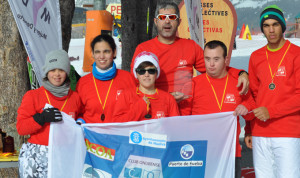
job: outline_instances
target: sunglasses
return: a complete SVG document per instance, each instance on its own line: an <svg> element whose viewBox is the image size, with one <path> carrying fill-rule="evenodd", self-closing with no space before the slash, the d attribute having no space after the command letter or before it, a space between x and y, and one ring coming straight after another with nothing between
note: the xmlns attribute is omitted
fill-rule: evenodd
<svg viewBox="0 0 300 178"><path fill-rule="evenodd" d="M170 20L177 20L178 18L177 14L158 14L156 18L160 20L166 20L168 18Z"/></svg>
<svg viewBox="0 0 300 178"><path fill-rule="evenodd" d="M136 72L140 75L144 75L146 72L146 70L149 74L154 75L156 72L157 74L157 69L151 68L149 69L136 69Z"/></svg>

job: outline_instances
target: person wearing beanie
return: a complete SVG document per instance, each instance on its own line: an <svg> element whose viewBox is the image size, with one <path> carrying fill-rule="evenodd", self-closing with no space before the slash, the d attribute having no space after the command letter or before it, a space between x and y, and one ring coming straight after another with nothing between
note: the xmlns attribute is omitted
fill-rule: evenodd
<svg viewBox="0 0 300 178"><path fill-rule="evenodd" d="M119 99L119 95L127 88L134 88L136 85L134 79L130 73L124 70L117 69L113 59L116 57L116 45L113 38L109 35L98 35L93 39L91 43L92 55L95 61L93 64L93 69L91 73L80 78L77 84L76 89L78 93L83 104L83 110L81 111L83 119L86 123L107 123L112 122L112 116L115 106Z"/></svg>
<svg viewBox="0 0 300 178"><path fill-rule="evenodd" d="M267 45L253 52L251 55L248 68L250 85L257 108L253 109L253 113L256 117L251 121L246 123L245 132L245 141L248 148L253 148L253 154L255 174L257 178L273 177L284 178L282 177L296 178L300 178L300 84L300 47L293 44L288 40L284 39L283 34L286 28L284 17L281 9L277 5L272 5L265 8L261 14L260 19L260 23L262 31L266 37L267 41Z"/></svg>
<svg viewBox="0 0 300 178"><path fill-rule="evenodd" d="M150 119L157 119L165 117L178 116L179 114L178 107L176 102L174 98L168 93L155 87L155 81L159 78L160 74L160 69L158 60L157 56L150 52L143 51L135 58L133 67L134 71L134 75L139 83L137 87L133 89L129 89L124 91L119 97L119 101L116 105L113 117L114 122L138 121Z"/></svg>
<svg viewBox="0 0 300 178"><path fill-rule="evenodd" d="M26 177L47 177L48 163L48 147L50 124L52 122L57 122L62 121L62 116L61 111L71 116L76 120L81 108L81 102L78 94L70 89L70 81L68 77L70 70L70 61L67 52L63 50L54 50L47 53L43 69L44 77L41 87L37 89L28 91L24 96L18 111L16 127L20 136L30 135L28 142L23 144L20 150L19 161L19 174L21 178ZM46 104L53 106L46 108Z"/></svg>

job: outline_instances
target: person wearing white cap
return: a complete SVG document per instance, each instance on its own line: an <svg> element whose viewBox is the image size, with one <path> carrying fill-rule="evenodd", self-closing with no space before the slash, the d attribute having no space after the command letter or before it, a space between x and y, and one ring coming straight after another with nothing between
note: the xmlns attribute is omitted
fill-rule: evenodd
<svg viewBox="0 0 300 178"><path fill-rule="evenodd" d="M135 59L134 64L134 68L133 72L135 77L139 83L137 89L129 89L125 91L119 96L119 100L116 105L115 110L113 115L113 119L115 122L138 121L148 119L156 119L164 117L178 116L179 114L178 107L176 102L172 95L166 92L155 87L155 83L156 79L160 77L160 69L156 55L150 52L142 51Z"/></svg>
<svg viewBox="0 0 300 178"><path fill-rule="evenodd" d="M41 87L35 90L31 90L26 93L18 110L17 121L16 127L19 135L30 135L28 142L23 144L19 155L19 173L20 177L47 177L48 165L48 145L50 125L51 122L57 122L62 121L62 116L61 112L71 115L75 119L76 119L81 107L81 102L78 94L70 89L70 81L69 77L70 69L70 61L67 52L63 50L55 50L47 53L44 67L43 68L45 76ZM53 107L45 108L46 103L52 105Z"/></svg>

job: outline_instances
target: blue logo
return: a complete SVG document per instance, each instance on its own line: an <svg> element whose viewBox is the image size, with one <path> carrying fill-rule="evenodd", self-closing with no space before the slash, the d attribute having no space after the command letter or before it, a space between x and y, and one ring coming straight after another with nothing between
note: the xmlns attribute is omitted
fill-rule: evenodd
<svg viewBox="0 0 300 178"><path fill-rule="evenodd" d="M187 144L181 147L181 149L180 154L183 159L189 159L193 156L194 152L194 149L192 145L188 144Z"/></svg>
<svg viewBox="0 0 300 178"><path fill-rule="evenodd" d="M137 144L140 143L141 143L142 139L142 135L138 132L135 131L130 134L130 138L132 142Z"/></svg>

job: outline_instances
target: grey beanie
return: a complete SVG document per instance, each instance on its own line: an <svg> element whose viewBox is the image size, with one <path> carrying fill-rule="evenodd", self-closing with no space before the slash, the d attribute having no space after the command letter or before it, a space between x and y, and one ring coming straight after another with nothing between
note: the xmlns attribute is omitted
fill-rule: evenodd
<svg viewBox="0 0 300 178"><path fill-rule="evenodd" d="M69 77L70 69L70 64L69 57L67 52L63 50L53 50L46 54L46 58L45 63L43 68L45 75L51 70L56 69L60 69L64 70L67 74Z"/></svg>

